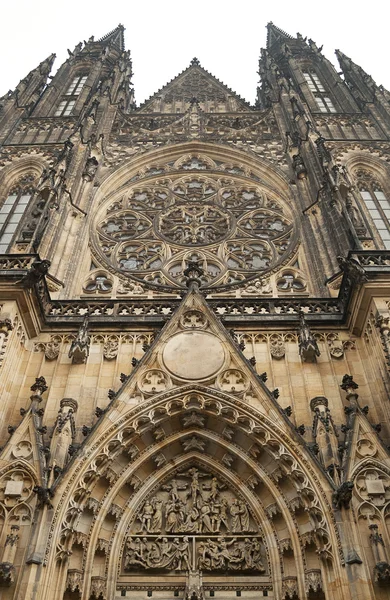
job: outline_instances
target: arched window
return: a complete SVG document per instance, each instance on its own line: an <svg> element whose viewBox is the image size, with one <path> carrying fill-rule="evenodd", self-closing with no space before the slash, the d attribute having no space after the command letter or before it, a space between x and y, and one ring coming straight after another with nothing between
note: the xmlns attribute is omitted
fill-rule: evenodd
<svg viewBox="0 0 390 600"><path fill-rule="evenodd" d="M26 211L28 205L33 194L33 188L32 186L33 176L25 176L19 183L19 185L11 189L0 209L0 254L7 253L10 247L17 237L19 231L22 218Z"/></svg>
<svg viewBox="0 0 390 600"><path fill-rule="evenodd" d="M87 75L81 74L74 77L66 92L62 97L58 106L55 112L55 116L68 116L71 114L74 107L77 99L82 89L85 84L87 79Z"/></svg>
<svg viewBox="0 0 390 600"><path fill-rule="evenodd" d="M336 109L333 104L323 84L314 70L308 70L303 72L303 75L308 85L310 91L312 92L315 99L318 107L321 112L328 113L335 113Z"/></svg>
<svg viewBox="0 0 390 600"><path fill-rule="evenodd" d="M390 250L390 200L386 196L380 184L372 178L370 174L365 171L359 171L357 174L359 180L358 183L359 190L365 206L371 218L385 248Z"/></svg>

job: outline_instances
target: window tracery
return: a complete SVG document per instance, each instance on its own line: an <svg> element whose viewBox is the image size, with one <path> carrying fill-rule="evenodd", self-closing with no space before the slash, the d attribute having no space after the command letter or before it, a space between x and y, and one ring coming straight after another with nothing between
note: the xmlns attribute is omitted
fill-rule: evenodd
<svg viewBox="0 0 390 600"><path fill-rule="evenodd" d="M55 112L55 116L67 116L71 115L77 99L81 92L86 82L87 78L87 74L79 74L73 78L71 83L67 89L64 95L61 99Z"/></svg>
<svg viewBox="0 0 390 600"><path fill-rule="evenodd" d="M34 177L31 175L26 175L11 189L3 204L0 209L0 253L6 253L9 249L15 239L20 228L20 224L29 204L34 191L33 185Z"/></svg>
<svg viewBox="0 0 390 600"><path fill-rule="evenodd" d="M274 192L270 193L252 182L248 185L233 178L226 179L212 173L209 158L197 155L186 155L184 159L176 161L182 173L171 174L169 179L156 177L143 186L132 183L123 197L114 197L102 204L91 230L93 252L97 260L111 271L115 270L126 276L156 286L185 287L184 271L189 260L198 261L204 272L203 284L212 287L237 285L263 273L273 271L292 254L296 243L296 234L291 214ZM183 175L184 166L194 172ZM201 172L207 163L207 173Z"/></svg>
<svg viewBox="0 0 390 600"><path fill-rule="evenodd" d="M302 73L311 92L312 92L315 99L318 107L321 112L326 113L333 113L337 112L329 95L323 84L314 70L307 70Z"/></svg>
<svg viewBox="0 0 390 600"><path fill-rule="evenodd" d="M385 194L381 185L370 173L364 170L359 170L356 174L358 181L358 188L365 207L385 248L390 250L390 200Z"/></svg>

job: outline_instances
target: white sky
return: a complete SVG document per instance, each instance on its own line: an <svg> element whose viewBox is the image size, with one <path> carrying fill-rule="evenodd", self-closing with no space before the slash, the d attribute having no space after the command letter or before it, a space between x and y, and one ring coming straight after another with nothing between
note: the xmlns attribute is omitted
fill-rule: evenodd
<svg viewBox="0 0 390 600"><path fill-rule="evenodd" d="M270 21L294 36L298 31L316 42L318 46L324 45L323 52L338 67L334 51L337 47L363 67L377 82L390 89L390 74L388 66L388 26L390 14L390 3L386 0L372 0L368 3L361 0L263 0L137 0L68 0L64 2L53 0L0 0L1 29L0 42L0 96L15 86L27 73L52 52L57 54L54 70L67 58L67 48L73 49L77 43L94 35L97 40L121 23L125 26L126 47L131 50L136 100L138 105L186 67L194 56L199 58L201 65L250 102L254 102L258 78L257 74L259 51L266 43L266 24Z"/></svg>

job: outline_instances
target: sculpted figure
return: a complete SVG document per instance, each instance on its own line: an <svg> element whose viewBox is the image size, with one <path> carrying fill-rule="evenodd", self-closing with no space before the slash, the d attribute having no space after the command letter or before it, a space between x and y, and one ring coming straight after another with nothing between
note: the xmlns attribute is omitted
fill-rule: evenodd
<svg viewBox="0 0 390 600"><path fill-rule="evenodd" d="M200 524L199 523L199 510L195 507L197 506L193 506L190 511L185 522L183 527L183 531L190 533L198 533L199 531Z"/></svg>
<svg viewBox="0 0 390 600"><path fill-rule="evenodd" d="M220 512L219 516L220 522L221 523L225 526L228 532L230 531L227 512L229 506L227 500L223 497L220 502Z"/></svg>
<svg viewBox="0 0 390 600"><path fill-rule="evenodd" d="M151 530L151 523L154 512L154 509L152 505L149 501L146 501L143 508L142 512L139 518L141 522L140 534L143 531L150 532Z"/></svg>
<svg viewBox="0 0 390 600"><path fill-rule="evenodd" d="M248 509L245 503L240 501L239 505L240 515L241 527L241 531L246 532L250 531L250 518Z"/></svg>
<svg viewBox="0 0 390 600"><path fill-rule="evenodd" d="M231 528L233 533L241 532L242 531L240 514L240 507L239 503L237 499L233 499L232 503L230 507L230 513L232 518L231 523Z"/></svg>
<svg viewBox="0 0 390 600"><path fill-rule="evenodd" d="M224 537L219 537L218 540L219 550L219 554L221 558L221 560L224 559L223 562L223 567L226 567L228 565L232 558L228 549L228 547L235 543L237 538L233 538L230 542L227 542Z"/></svg>
<svg viewBox="0 0 390 600"><path fill-rule="evenodd" d="M200 511L201 519L200 527L200 531L206 531L206 530L211 533L213 532L212 524L211 522L210 515L211 509L209 505L206 504L201 507Z"/></svg>
<svg viewBox="0 0 390 600"><path fill-rule="evenodd" d="M163 516L162 512L163 508L163 501L158 499L159 498L155 497L151 499L151 503L154 509L154 513L151 522L151 531L156 533L160 533L162 528L162 522Z"/></svg>
<svg viewBox="0 0 390 600"><path fill-rule="evenodd" d="M182 542L180 543L179 539L175 537L174 544L176 547L175 553L175 557L177 562L176 570L183 570L183 564L189 572L190 571L189 548L189 541L188 537L184 536Z"/></svg>
<svg viewBox="0 0 390 600"><path fill-rule="evenodd" d="M261 547L259 542L256 538L252 540L252 551L251 549L252 557L252 568L259 571L264 572L265 570L261 557Z"/></svg>

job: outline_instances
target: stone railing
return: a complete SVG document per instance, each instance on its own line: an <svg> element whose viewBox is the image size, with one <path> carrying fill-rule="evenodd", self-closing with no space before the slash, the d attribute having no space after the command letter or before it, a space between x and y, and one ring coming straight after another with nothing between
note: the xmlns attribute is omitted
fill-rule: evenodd
<svg viewBox="0 0 390 600"><path fill-rule="evenodd" d="M299 323L299 313L303 312L309 321L313 323L330 324L341 323L344 319L354 283L350 268L344 275L338 298L314 298L300 297L278 298L209 298L208 304L215 314L225 322L233 324L248 321L261 321L265 324L271 323L276 317L279 323ZM180 298L166 299L98 299L52 300L49 293L45 280L41 279L35 286L43 317L47 323L80 321L88 314L92 322L105 320L111 324L129 321L163 322L169 319L181 302ZM348 260L352 260L366 274L390 271L390 251L354 251L349 253ZM38 255L4 255L0 257L0 278L9 278L20 280L27 274L35 260L39 259Z"/></svg>

